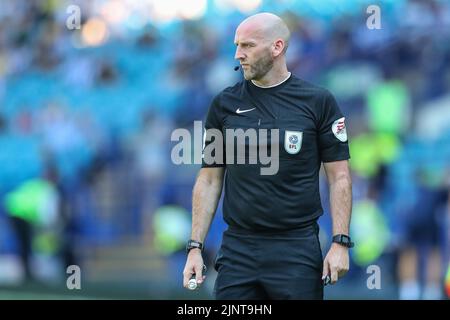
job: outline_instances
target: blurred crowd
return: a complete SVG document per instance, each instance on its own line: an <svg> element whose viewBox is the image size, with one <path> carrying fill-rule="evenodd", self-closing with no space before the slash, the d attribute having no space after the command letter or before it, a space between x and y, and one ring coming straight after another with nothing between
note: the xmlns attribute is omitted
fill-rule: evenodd
<svg viewBox="0 0 450 320"><path fill-rule="evenodd" d="M0 12L0 256L1 284L64 276L66 265L79 264L89 275L103 247L123 252L123 269L130 260L126 252L140 247L149 259L159 259L165 267L147 271L181 289L181 271L184 264L183 246L189 235L192 188L199 165L174 165L171 160L171 132L176 128L192 129L194 120L203 120L213 96L242 77L234 70L234 29L247 13L235 11L223 14L210 8L201 19L157 23L150 20L138 27L128 27L111 18L111 12L102 10L103 1L73 1L81 10L81 29L70 30L66 24L69 2L61 0L2 1ZM366 285L366 267L375 264L381 266L385 288L393 288L387 298L418 299L439 299L445 297L445 273L449 267L450 207L450 2L435 0L381 1L381 29L367 29L367 2L361 1L351 9L309 11L297 4L283 0L262 3L259 10L271 10L284 18L293 33L287 56L289 69L299 77L328 88L335 96L347 119L350 145L354 195L354 206L351 232L357 245L351 253L352 269L345 281L348 292ZM322 198L326 214L320 219L323 250L328 249L331 228L326 181L322 175ZM219 208L207 241L207 259L210 263L220 243L220 234L224 227ZM131 6L132 1L111 1ZM13 261L22 266L22 272L17 271ZM208 1L208 9L218 1Z"/></svg>

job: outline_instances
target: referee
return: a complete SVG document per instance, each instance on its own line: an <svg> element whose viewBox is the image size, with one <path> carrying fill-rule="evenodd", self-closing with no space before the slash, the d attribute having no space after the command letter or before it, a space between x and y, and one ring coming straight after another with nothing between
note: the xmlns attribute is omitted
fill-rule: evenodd
<svg viewBox="0 0 450 320"><path fill-rule="evenodd" d="M223 132L227 129L279 129L279 171L273 175L261 175L259 164L236 164L236 159L208 164L204 161L193 190L192 235L187 245L188 257L183 273L185 288L194 273L199 286L204 281L202 252L203 243L218 205L225 180L223 209L224 219L228 226L223 236L222 243L214 262L214 267L218 273L214 288L215 299L323 299L324 279L330 277L332 285L349 270L349 249L353 244L349 236L352 196L350 175L348 166L349 152L344 118L333 96L328 91L298 78L287 70L285 55L289 43L290 33L286 25L278 16L268 13L259 13L248 18L241 23L235 32L236 58L240 63L245 79L232 87L226 88L214 98L208 112L205 129L217 129ZM333 226L333 242L325 258L322 257L318 236L319 228L316 220L323 214L319 191L319 171L323 162L329 185L331 210Z"/></svg>

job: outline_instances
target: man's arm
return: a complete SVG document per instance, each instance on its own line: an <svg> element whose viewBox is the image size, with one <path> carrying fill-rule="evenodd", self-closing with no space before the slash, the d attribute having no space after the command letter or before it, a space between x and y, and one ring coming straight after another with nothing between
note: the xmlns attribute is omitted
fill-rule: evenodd
<svg viewBox="0 0 450 320"><path fill-rule="evenodd" d="M211 223L216 211L218 203L220 199L223 183L224 169L222 166L217 168L202 168L199 173L193 191L192 228L191 239L198 241L203 242L209 229Z"/></svg>
<svg viewBox="0 0 450 320"><path fill-rule="evenodd" d="M347 160L323 163L327 177L330 191L330 202L333 227L333 235L338 234L349 234L349 228L351 216L352 198L352 183Z"/></svg>
<svg viewBox="0 0 450 320"><path fill-rule="evenodd" d="M203 243L215 214L221 194L223 182L223 178L225 169L222 166L217 168L202 168L199 173L194 187L193 194L192 226L191 239L202 242ZM188 255L186 264L183 273L183 286L187 287L188 282L194 272L196 275L196 280L198 284L202 283L205 278L202 274L203 260L200 249L191 249Z"/></svg>
<svg viewBox="0 0 450 320"><path fill-rule="evenodd" d="M351 218L352 198L352 186L351 177L347 160L323 163L329 184L330 194L330 204L331 210L333 235L340 234L349 235L349 227ZM334 284L338 279L346 274L349 269L349 259L348 248L336 243L332 243L331 247L324 260L323 273L323 278L327 275L331 275L331 283Z"/></svg>

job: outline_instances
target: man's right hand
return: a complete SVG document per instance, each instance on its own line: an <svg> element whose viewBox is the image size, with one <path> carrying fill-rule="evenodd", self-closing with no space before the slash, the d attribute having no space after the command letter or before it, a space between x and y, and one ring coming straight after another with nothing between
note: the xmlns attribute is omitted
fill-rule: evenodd
<svg viewBox="0 0 450 320"><path fill-rule="evenodd" d="M188 283L194 273L196 276L196 281L198 286L202 284L206 277L206 276L202 274L203 270L203 264L204 266L203 260L200 249L191 249L188 254L187 261L183 273L183 286L188 289Z"/></svg>

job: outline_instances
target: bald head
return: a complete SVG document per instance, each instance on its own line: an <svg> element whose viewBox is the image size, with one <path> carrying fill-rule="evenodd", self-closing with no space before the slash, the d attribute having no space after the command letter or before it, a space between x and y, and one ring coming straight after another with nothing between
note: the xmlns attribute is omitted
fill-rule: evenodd
<svg viewBox="0 0 450 320"><path fill-rule="evenodd" d="M239 60L246 80L264 81L268 79L276 79L287 74L285 54L287 49L290 36L289 30L281 18L271 13L261 13L248 17L237 27L234 41L236 46L235 59Z"/></svg>
<svg viewBox="0 0 450 320"><path fill-rule="evenodd" d="M290 36L290 32L287 26L283 20L275 14L269 13L258 13L247 18L239 25L236 31L236 35L241 34L272 43L280 39L283 40L284 45L283 52L284 54L286 52L289 42Z"/></svg>

